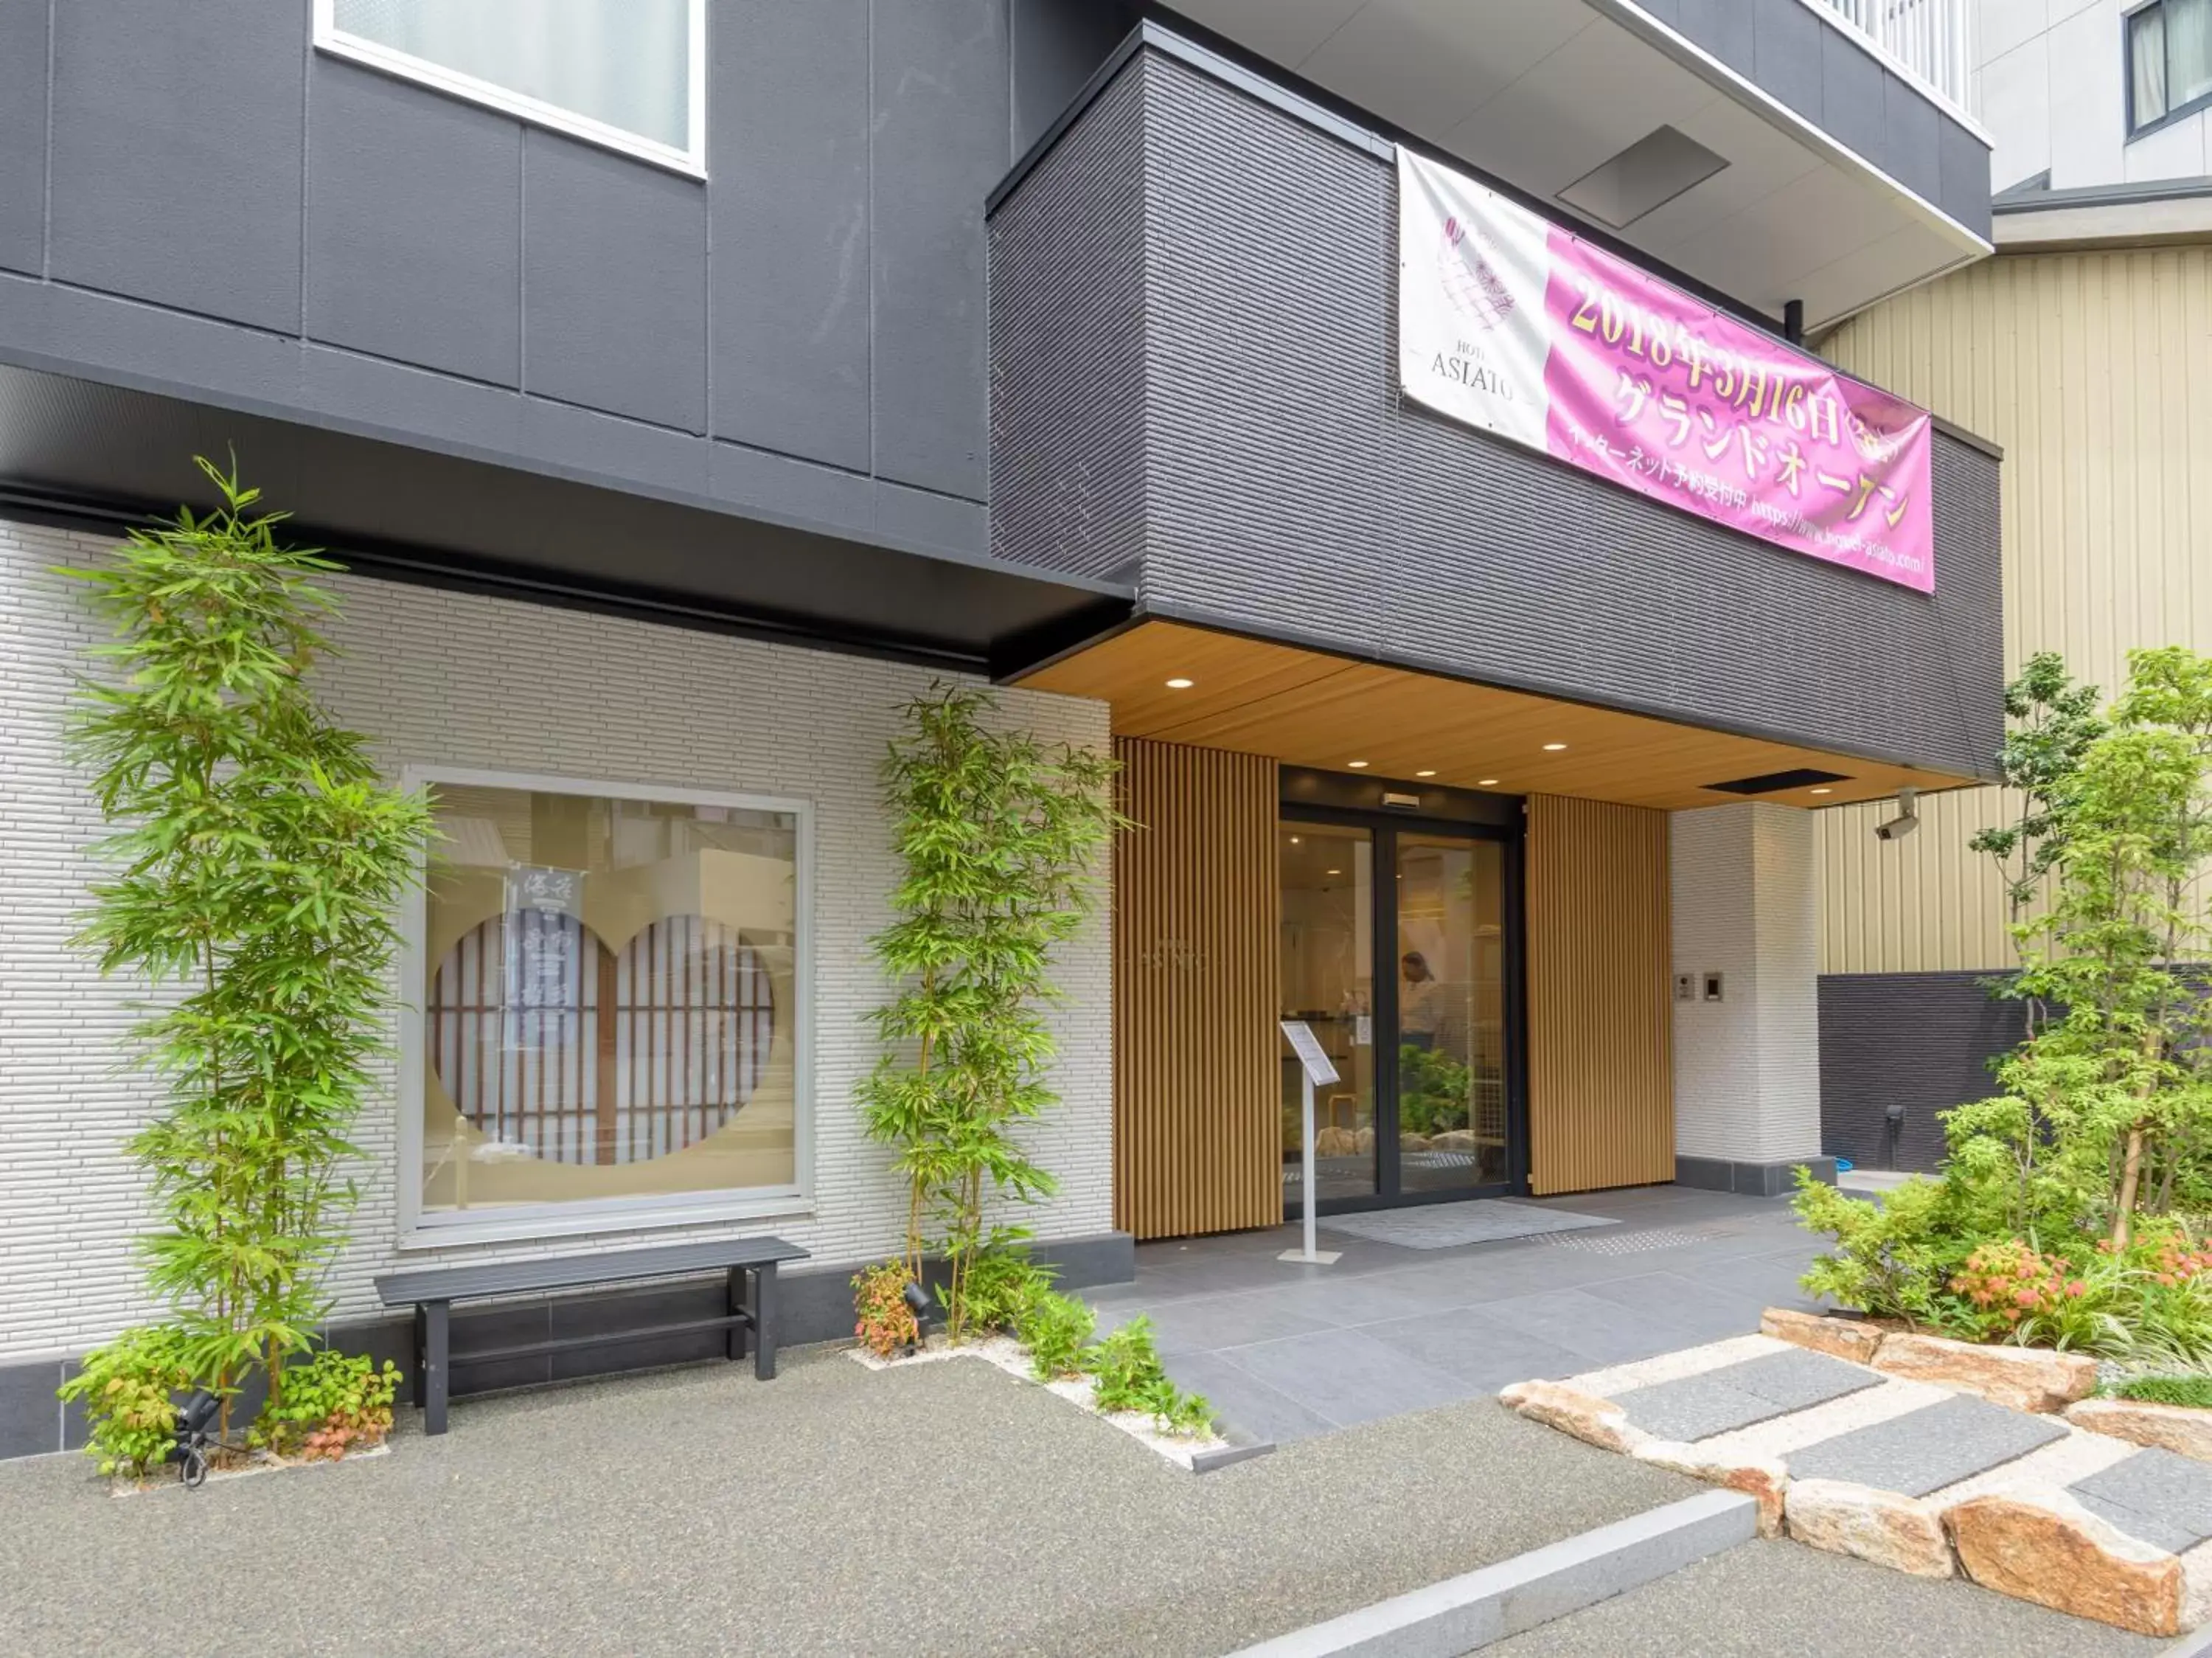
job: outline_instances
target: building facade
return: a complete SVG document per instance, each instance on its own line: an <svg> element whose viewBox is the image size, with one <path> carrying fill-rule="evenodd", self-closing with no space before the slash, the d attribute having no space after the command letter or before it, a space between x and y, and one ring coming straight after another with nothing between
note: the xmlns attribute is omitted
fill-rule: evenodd
<svg viewBox="0 0 2212 1658"><path fill-rule="evenodd" d="M335 1339L398 1352L369 1282L393 1266L770 1231L811 1252L786 1299L794 1340L841 1333L853 1266L896 1247L905 1206L852 1103L885 985L866 953L896 881L876 770L905 702L938 681L997 686L1003 720L1119 755L1127 814L1100 917L1060 960L1058 1106L1036 1143L1060 1191L1029 1217L1071 1285L1128 1276L1133 1240L1276 1224L1289 1212L1674 1180L1770 1192L1819 1154L1813 807L1974 783L1999 730L2000 456L1988 442L1827 374L1790 338L1987 252L1987 155L1942 40L1870 39L1846 9L1791 0L1743 9L1575 0L1488 8L1194 3L1181 15L1066 0L610 4L589 40L514 40L428 8L269 0L0 11L0 1454L58 1449L80 1431L52 1393L82 1351L145 1314L131 1245L146 1220L121 1144L154 1098L119 1058L138 984L102 979L67 942L100 826L60 731L94 625L59 565L97 563L125 525L204 494L191 457L228 454L346 570L325 698L395 776L431 789L445 837L392 974L394 1063L360 1130L362 1203L332 1281ZM1620 472L1422 407L1401 349L1402 179L1419 175L1682 316L1683 425L1747 474ZM1922 532L1917 583L1849 563L1888 546L1869 529L1804 549L1724 517L1826 411L1866 462L1833 488ZM466 1358L499 1332L606 1328L611 1303L584 1297L497 1307L455 1327L462 1391L567 1374ZM1282 1018L1304 1018L1339 1062L1309 1194ZM1510 333L1549 308L1446 234L1448 297ZM1618 344L1626 314L1592 296L1590 335ZM622 1350L620 1364L687 1357L682 1342Z"/></svg>
<svg viewBox="0 0 2212 1658"><path fill-rule="evenodd" d="M1861 313L1821 342L1832 359L2002 444L2007 672L2036 651L2057 650L2076 677L2112 692L2124 684L2130 649L2169 644L2212 648L2212 605L2197 505L2212 483L2212 418L2201 389L2212 372L2212 169L2203 149L2212 48L2190 9L2053 3L2045 7L1988 3L1978 35L1978 112L1993 136L1994 258ZM1831 1151L1866 1161L1931 1168L1942 1150L1937 1112L1987 1092L1986 1060L2019 1038L2017 1011L1987 997L1984 982L2014 962L2000 881L1967 838L2005 817L2007 798L1992 788L1928 801L1923 833L1886 845L1869 832L1887 808L1877 803L1820 815L1824 1138ZM1894 1134L1885 1119L1892 1105L1906 1112Z"/></svg>

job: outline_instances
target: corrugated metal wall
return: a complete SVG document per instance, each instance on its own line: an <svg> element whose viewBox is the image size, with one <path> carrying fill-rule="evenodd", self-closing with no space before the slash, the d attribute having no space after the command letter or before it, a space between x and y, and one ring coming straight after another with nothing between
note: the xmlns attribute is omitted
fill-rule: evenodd
<svg viewBox="0 0 2212 1658"><path fill-rule="evenodd" d="M1836 363L2003 445L2004 613L2008 670L2037 649L2061 650L2077 675L2112 689L2122 680L2130 647L2172 643L2212 649L2212 248L2200 246L2002 255L1882 305L1845 325L1822 348ZM1966 837L2004 811L1996 790L1981 790L1923 802L1922 830L1903 843L1879 844L1869 832L1887 809L1861 805L1820 814L1822 969L1825 972L1936 972L1999 967L2011 960L1999 881L1984 857L1966 850Z"/></svg>
<svg viewBox="0 0 2212 1658"><path fill-rule="evenodd" d="M1277 862L1277 764L1264 757L1126 738L1116 740L1123 812L1137 825L1116 838L1115 881L1115 1225L1142 1240L1277 1225L1282 1219L1281 1040L1278 1029L1279 880Z"/></svg>
<svg viewBox="0 0 2212 1658"><path fill-rule="evenodd" d="M1541 795L1528 796L1526 850L1530 1186L1539 1194L1671 1180L1674 1176L1674 1135L1671 1044L1668 814L1643 808Z"/></svg>

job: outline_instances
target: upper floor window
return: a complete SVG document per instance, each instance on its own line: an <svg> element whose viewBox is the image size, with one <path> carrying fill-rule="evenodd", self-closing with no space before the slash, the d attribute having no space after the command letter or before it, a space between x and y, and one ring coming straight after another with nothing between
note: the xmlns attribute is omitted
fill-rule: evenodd
<svg viewBox="0 0 2212 1658"><path fill-rule="evenodd" d="M704 174L704 0L316 0L316 43L321 49L496 108L542 125L699 176Z"/></svg>
<svg viewBox="0 0 2212 1658"><path fill-rule="evenodd" d="M2148 130L2212 99L2212 0L2155 0L2126 16L2129 67L2129 128L2130 135Z"/></svg>

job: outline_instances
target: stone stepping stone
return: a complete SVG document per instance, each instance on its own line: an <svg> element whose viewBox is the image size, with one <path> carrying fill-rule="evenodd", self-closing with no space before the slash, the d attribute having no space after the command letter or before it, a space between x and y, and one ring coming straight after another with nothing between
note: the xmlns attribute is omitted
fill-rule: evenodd
<svg viewBox="0 0 2212 1658"><path fill-rule="evenodd" d="M1615 1395L1613 1401L1626 1411L1631 1423L1661 1439L1692 1442L1745 1427L1881 1384L1886 1378L1864 1368L1820 1353L1806 1350L1767 1355L1696 1375L1627 1390Z"/></svg>
<svg viewBox="0 0 2212 1658"><path fill-rule="evenodd" d="M2129 1535L2179 1556L2212 1536L2212 1467L2164 1449L2145 1449L2076 1483L2069 1489L2083 1505Z"/></svg>
<svg viewBox="0 0 2212 1658"><path fill-rule="evenodd" d="M1850 1431L1802 1448L1786 1458L1791 1478L1839 1480L1918 1497L2012 1460L2067 1435L2065 1425L2052 1418L2011 1411L1971 1395L1959 1395L1874 1425Z"/></svg>

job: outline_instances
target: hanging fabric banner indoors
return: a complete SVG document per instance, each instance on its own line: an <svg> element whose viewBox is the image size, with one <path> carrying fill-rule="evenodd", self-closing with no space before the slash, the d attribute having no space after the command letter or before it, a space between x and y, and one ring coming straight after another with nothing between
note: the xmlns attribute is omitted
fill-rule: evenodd
<svg viewBox="0 0 2212 1658"><path fill-rule="evenodd" d="M1400 379L1408 396L1459 420L1563 460L1644 495L1782 546L1928 594L1934 590L1929 415L1708 307L1468 179L1400 148Z"/></svg>

